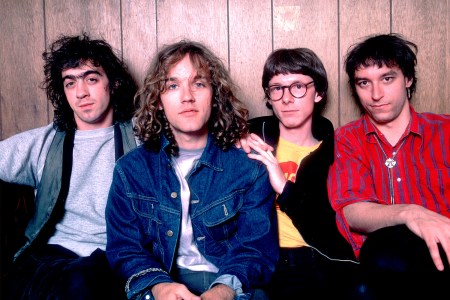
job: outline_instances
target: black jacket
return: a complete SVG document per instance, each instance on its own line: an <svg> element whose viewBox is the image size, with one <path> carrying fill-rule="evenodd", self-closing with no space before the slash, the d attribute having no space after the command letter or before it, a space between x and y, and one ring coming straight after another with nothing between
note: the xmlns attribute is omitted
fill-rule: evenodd
<svg viewBox="0 0 450 300"><path fill-rule="evenodd" d="M326 185L329 168L334 160L334 129L332 123L322 116L313 117L312 128L313 137L323 142L318 148L302 160L296 175L296 182L287 181L282 193L278 197L277 202L281 210L291 218L295 227L299 230L306 243L332 259L350 259L356 261L353 250L350 245L339 232L336 224L335 213L329 202ZM279 120L274 116L253 118L250 122L250 132L257 134L268 144L276 148L279 138Z"/></svg>

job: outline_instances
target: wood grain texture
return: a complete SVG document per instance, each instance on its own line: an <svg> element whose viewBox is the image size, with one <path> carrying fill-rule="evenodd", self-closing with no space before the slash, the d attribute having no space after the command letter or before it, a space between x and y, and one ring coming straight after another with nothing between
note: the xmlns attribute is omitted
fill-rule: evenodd
<svg viewBox="0 0 450 300"><path fill-rule="evenodd" d="M182 39L188 39L203 43L208 47L228 66L228 24L227 19L228 17L227 0L206 1L188 0L157 0L157 25L158 47L168 44L176 42Z"/></svg>
<svg viewBox="0 0 450 300"><path fill-rule="evenodd" d="M450 113L450 91L449 80L450 72L448 67L449 63L450 45L447 24L449 17L448 1L393 0L392 5L392 22L393 32L398 32L418 46L416 76L418 80L415 94L412 99L412 103L417 112L430 111L435 112Z"/></svg>
<svg viewBox="0 0 450 300"><path fill-rule="evenodd" d="M139 84L153 56L162 45L186 38L206 43L224 62L240 90L238 95L246 104L252 117L271 114L262 103L263 94L260 85L263 64L271 51L281 47L308 47L317 53L324 63L330 83L328 104L325 115L333 121L335 127L356 119L361 115L352 98L343 66L344 58L349 46L359 41L369 34L398 32L419 45L418 62L418 89L412 103L418 111L430 111L438 113L450 113L450 84L448 79L450 66L449 17L448 0L259 0L220 0L216 1L182 0L41 0L1 0L0 5L0 61L2 68L0 75L0 140L29 128L41 126L52 120L52 109L39 85L43 78L41 54L47 45L62 34L78 34L85 30L95 37L103 37L122 55Z"/></svg>
<svg viewBox="0 0 450 300"><path fill-rule="evenodd" d="M155 1L151 0L122 0L122 21L123 53L123 58L129 69L135 78L138 84L141 85L150 62L157 50L156 31L156 10Z"/></svg>
<svg viewBox="0 0 450 300"><path fill-rule="evenodd" d="M310 49L315 52L322 61L326 70L329 83L328 96L328 102L324 114L328 118L333 122L335 127L338 125L338 17L338 1L322 0L313 1L305 0L298 1L290 0L276 0L274 3L274 23L273 27L274 35L274 48L288 48L305 47Z"/></svg>
<svg viewBox="0 0 450 300"><path fill-rule="evenodd" d="M0 4L0 36L1 40L0 53L0 64L1 68L0 77L0 140L22 131L49 123L47 102L45 94L39 87L39 83L43 80L41 53L45 46L44 37L43 8L41 2L30 0L19 1L13 0L2 0Z"/></svg>
<svg viewBox="0 0 450 300"><path fill-rule="evenodd" d="M339 53L340 65L340 71L339 82L340 86L339 103L339 125L341 126L360 117L360 112L351 93L348 83L348 77L345 72L344 65L345 56L349 48L356 43L361 41L368 35L384 33L390 33L390 0L384 0L374 1L370 0L340 0L340 6L339 10L340 20L340 31L339 35L340 41Z"/></svg>
<svg viewBox="0 0 450 300"><path fill-rule="evenodd" d="M266 107L264 99L264 93L261 84L261 78L264 64L267 57L272 50L271 18L272 13L270 0L259 1L255 10L255 1L251 0L230 0L229 2L230 62L230 72L233 79L240 89L237 94L240 99L244 102L248 109L250 114L250 118L265 115L271 115L273 112Z"/></svg>
<svg viewBox="0 0 450 300"><path fill-rule="evenodd" d="M81 0L67 0L63 1L57 0L47 0L45 3L46 14L45 12L46 26L47 42L50 43L61 35L77 35L86 32L90 34L92 38L104 38L112 47L118 51L122 51L121 13L120 8L120 2L115 0L103 0L99 1Z"/></svg>

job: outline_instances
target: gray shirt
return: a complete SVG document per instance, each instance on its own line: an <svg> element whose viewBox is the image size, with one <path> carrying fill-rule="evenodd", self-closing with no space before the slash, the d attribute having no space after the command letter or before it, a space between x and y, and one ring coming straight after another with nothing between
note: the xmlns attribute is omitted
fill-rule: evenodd
<svg viewBox="0 0 450 300"><path fill-rule="evenodd" d="M55 234L50 238L49 243L54 244L59 244L81 256L88 256L97 248L105 250L106 242L105 208L115 162L114 137L114 129L112 125L111 127L94 130L82 131L76 131L74 143L72 172L68 196L66 202L66 212L62 220L57 224ZM51 124L46 126L21 133L0 142L0 180L37 187L41 178L46 157L55 132Z"/></svg>

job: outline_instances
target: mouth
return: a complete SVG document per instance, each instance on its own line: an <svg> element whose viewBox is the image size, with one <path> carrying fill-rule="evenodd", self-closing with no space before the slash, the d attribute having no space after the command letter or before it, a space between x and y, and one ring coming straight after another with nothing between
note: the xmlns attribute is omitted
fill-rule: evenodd
<svg viewBox="0 0 450 300"><path fill-rule="evenodd" d="M85 103L78 106L81 108L89 108L93 106L95 104L91 103Z"/></svg>
<svg viewBox="0 0 450 300"><path fill-rule="evenodd" d="M387 104L374 104L370 106L374 109L381 109L386 107L387 106L389 105Z"/></svg>
<svg viewBox="0 0 450 300"><path fill-rule="evenodd" d="M194 114L198 111L194 109L185 109L180 112L180 114L184 115L189 115Z"/></svg>

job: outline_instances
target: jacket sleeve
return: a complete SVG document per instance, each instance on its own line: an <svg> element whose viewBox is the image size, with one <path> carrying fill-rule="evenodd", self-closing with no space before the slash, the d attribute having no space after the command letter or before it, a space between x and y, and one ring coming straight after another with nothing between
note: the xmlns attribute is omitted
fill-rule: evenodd
<svg viewBox="0 0 450 300"><path fill-rule="evenodd" d="M0 180L11 183L31 186L36 188L40 179L49 147L55 134L52 124L20 133L0 142Z"/></svg>

